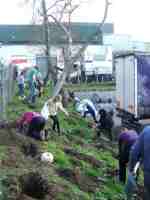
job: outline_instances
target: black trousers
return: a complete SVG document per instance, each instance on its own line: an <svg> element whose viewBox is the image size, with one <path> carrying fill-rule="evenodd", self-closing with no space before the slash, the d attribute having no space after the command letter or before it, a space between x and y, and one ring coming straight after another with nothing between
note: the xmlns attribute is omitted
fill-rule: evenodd
<svg viewBox="0 0 150 200"><path fill-rule="evenodd" d="M101 136L101 132L105 132L104 133L106 132L107 136L110 140L110 141L114 141L113 140L112 130L110 129L106 129L101 127L101 125L98 125L97 128L96 133L98 138L99 137Z"/></svg>
<svg viewBox="0 0 150 200"><path fill-rule="evenodd" d="M119 181L125 184L126 180L126 163L124 162L120 159L119 160Z"/></svg>
<svg viewBox="0 0 150 200"><path fill-rule="evenodd" d="M129 158L130 150L132 146L132 144L128 143L129 144L123 143L119 143L119 157L120 155L119 162L119 180L124 183L126 182L126 164L129 162Z"/></svg>
<svg viewBox="0 0 150 200"><path fill-rule="evenodd" d="M60 129L59 120L57 115L52 115L50 116L53 121L52 129L55 131L59 131L57 132L60 133Z"/></svg>

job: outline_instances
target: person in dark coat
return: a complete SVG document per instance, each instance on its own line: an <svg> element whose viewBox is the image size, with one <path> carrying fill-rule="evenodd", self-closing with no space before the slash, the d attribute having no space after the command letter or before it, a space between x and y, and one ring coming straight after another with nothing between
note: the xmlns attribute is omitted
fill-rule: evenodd
<svg viewBox="0 0 150 200"><path fill-rule="evenodd" d="M119 151L119 178L120 182L124 183L125 185L126 179L126 168L129 161L129 156L132 145L135 143L138 138L138 136L137 132L133 130L129 130L128 128L122 128L121 132L118 139Z"/></svg>
<svg viewBox="0 0 150 200"><path fill-rule="evenodd" d="M20 132L24 134L34 138L38 140L42 140L47 139L48 135L48 134L44 129L46 123L46 119L41 115L39 113L33 112L25 112L17 122L17 127L18 127Z"/></svg>
<svg viewBox="0 0 150 200"><path fill-rule="evenodd" d="M38 116L34 116L31 121L29 125L29 129L28 130L27 135L34 138L38 140L45 140L46 138L45 139L45 134L44 129L46 122L45 118L40 115Z"/></svg>
<svg viewBox="0 0 150 200"><path fill-rule="evenodd" d="M133 171L136 164L140 161L140 162L143 166L144 176L144 200L150 200L150 126L146 126L143 130L135 144L132 147L130 157L129 166L129 170L132 175L133 173Z"/></svg>
<svg viewBox="0 0 150 200"><path fill-rule="evenodd" d="M113 139L112 133L112 129L114 125L113 117L113 113L107 113L104 109L100 109L99 112L100 118L97 125L97 136L99 137L101 135L101 131L106 131L106 133L107 133L110 140L112 141Z"/></svg>

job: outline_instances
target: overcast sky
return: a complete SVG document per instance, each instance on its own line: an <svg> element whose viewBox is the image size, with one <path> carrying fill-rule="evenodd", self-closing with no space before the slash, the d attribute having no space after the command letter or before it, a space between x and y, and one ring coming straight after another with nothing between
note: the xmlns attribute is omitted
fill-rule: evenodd
<svg viewBox="0 0 150 200"><path fill-rule="evenodd" d="M150 21L149 23L150 15L150 0L109 0L113 3L110 7L109 14L107 21L109 22L113 22L115 26L115 33L118 34L127 34L131 35L136 39L142 40L150 42ZM22 7L22 6L19 2L23 1L21 0L6 0L1 2L0 11L0 24L18 24L29 23L31 20L32 13L32 9L28 6L29 7L26 6ZM87 4L83 5L74 17L74 21L80 21L99 22L99 19L101 19L104 6L104 0L87 0L90 2Z"/></svg>

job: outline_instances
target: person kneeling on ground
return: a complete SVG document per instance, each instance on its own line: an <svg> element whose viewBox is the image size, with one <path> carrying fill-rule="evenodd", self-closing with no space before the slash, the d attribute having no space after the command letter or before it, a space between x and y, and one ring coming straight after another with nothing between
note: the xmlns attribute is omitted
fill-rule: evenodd
<svg viewBox="0 0 150 200"><path fill-rule="evenodd" d="M97 134L98 138L100 136L102 131L106 131L106 133L107 133L110 140L112 141L113 139L112 133L112 129L114 125L113 117L113 113L109 112L111 113L107 113L104 109L100 109L99 112L100 118L97 125Z"/></svg>
<svg viewBox="0 0 150 200"><path fill-rule="evenodd" d="M49 110L49 115L50 117L53 121L52 129L55 131L57 131L60 135L60 126L59 122L58 113L59 110L65 113L66 116L70 116L69 115L67 111L63 106L62 103L62 99L61 95L59 95L55 97L50 99L47 101Z"/></svg>
<svg viewBox="0 0 150 200"><path fill-rule="evenodd" d="M125 127L123 128L122 129L118 139L119 151L119 181L125 184L126 180L126 168L129 161L129 156L132 145L135 143L138 138L138 134L133 130L129 130L129 129Z"/></svg>
<svg viewBox="0 0 150 200"><path fill-rule="evenodd" d="M45 130L44 129L46 122L45 118L38 113L36 112L25 112L21 118L22 119L19 119L17 124L18 124L19 131L23 133L28 136L32 137L38 140L47 140L48 134L49 133Z"/></svg>

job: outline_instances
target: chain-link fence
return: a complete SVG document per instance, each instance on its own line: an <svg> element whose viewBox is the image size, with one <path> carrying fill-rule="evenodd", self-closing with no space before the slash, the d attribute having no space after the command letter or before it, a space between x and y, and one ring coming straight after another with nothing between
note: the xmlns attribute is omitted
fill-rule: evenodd
<svg viewBox="0 0 150 200"><path fill-rule="evenodd" d="M8 65L8 66L1 63L0 64L0 119L6 119L6 112L7 104L11 101L15 91L15 67L10 65Z"/></svg>

